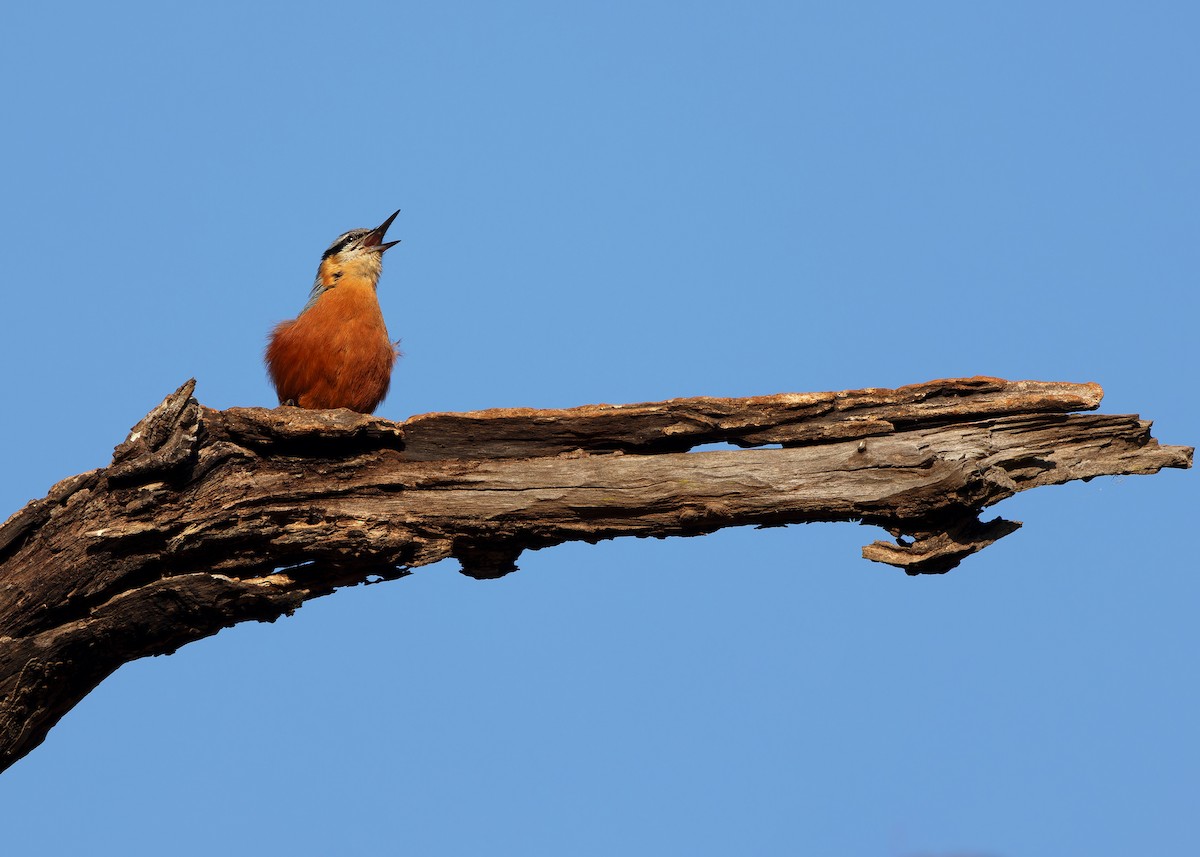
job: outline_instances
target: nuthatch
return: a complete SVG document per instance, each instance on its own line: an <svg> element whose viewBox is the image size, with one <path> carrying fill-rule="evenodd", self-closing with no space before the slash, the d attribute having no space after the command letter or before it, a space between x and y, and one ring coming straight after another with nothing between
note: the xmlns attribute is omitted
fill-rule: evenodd
<svg viewBox="0 0 1200 857"><path fill-rule="evenodd" d="M309 299L297 318L279 323L270 334L266 354L266 363L280 403L312 409L343 408L371 414L388 393L392 369L398 355L396 345L389 337L376 294L383 253L399 241L382 242L387 230L400 211L395 212L376 229L354 229L339 236L323 254Z"/></svg>

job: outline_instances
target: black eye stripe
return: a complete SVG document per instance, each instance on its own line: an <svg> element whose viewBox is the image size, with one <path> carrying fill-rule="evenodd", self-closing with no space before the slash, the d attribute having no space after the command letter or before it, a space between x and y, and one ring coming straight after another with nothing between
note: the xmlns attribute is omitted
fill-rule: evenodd
<svg viewBox="0 0 1200 857"><path fill-rule="evenodd" d="M327 249L321 259L326 259L341 251L350 241L349 237L336 242Z"/></svg>
<svg viewBox="0 0 1200 857"><path fill-rule="evenodd" d="M338 238L325 252L322 256L322 260L326 259L336 254L344 249L349 244L367 234L370 230L361 229L348 232Z"/></svg>

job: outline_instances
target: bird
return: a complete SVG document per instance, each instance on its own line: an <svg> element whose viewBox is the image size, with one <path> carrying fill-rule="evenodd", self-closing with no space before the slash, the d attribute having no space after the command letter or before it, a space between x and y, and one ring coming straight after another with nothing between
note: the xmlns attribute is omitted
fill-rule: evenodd
<svg viewBox="0 0 1200 857"><path fill-rule="evenodd" d="M308 301L296 318L276 324L269 336L264 360L281 404L310 409L346 408L363 414L372 414L388 393L393 367L399 355L397 344L390 339L376 293L382 266L382 254L400 241L384 242L385 233L400 211L395 212L375 229L354 229L341 234L323 253Z"/></svg>

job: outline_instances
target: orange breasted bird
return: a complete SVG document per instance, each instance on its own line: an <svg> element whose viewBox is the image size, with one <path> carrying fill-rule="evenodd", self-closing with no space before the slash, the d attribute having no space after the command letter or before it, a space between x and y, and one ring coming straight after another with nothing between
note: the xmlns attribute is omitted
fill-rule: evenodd
<svg viewBox="0 0 1200 857"><path fill-rule="evenodd" d="M376 293L384 252L400 241L383 242L387 230L400 211L395 212L375 229L354 229L339 236L323 254L309 299L297 318L279 323L270 334L266 354L266 363L280 403L311 409L347 408L362 413L372 413L388 393L392 369L398 355L396 345L389 337Z"/></svg>

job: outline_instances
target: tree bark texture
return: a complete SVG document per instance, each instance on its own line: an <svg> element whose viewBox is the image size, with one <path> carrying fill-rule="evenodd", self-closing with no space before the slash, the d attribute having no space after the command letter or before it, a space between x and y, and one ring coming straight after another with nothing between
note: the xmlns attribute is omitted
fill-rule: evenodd
<svg viewBox="0 0 1200 857"><path fill-rule="evenodd" d="M0 525L0 771L38 746L58 719L124 662L173 650L244 620L270 621L342 586L405 576L411 568L455 556L469 576L492 579L514 570L521 551L576 540L591 542L621 536L694 536L730 526L853 520L882 527L896 538L866 545L863 556L917 573L941 573L1021 525L1002 519L980 522L981 509L1025 489L1103 475L1153 473L1164 467L1189 468L1193 449L1159 444L1139 417L1073 413L1099 407L1099 385L972 378L943 380L905 387L732 399L694 398L635 405L596 405L564 410L507 409L417 416L401 424L346 411L240 408L216 411L197 404L189 381L143 419L115 451L111 466L65 479ZM694 451L697 446L721 442L738 448Z"/></svg>

